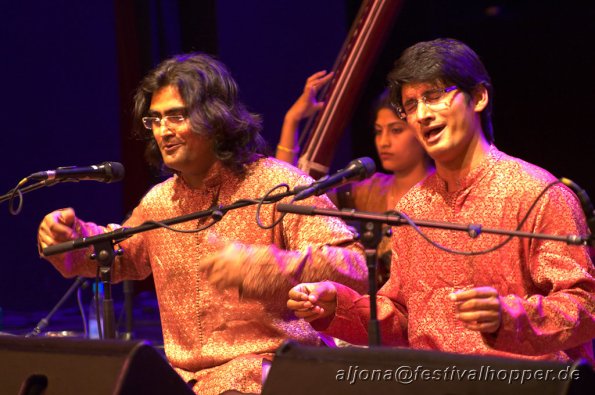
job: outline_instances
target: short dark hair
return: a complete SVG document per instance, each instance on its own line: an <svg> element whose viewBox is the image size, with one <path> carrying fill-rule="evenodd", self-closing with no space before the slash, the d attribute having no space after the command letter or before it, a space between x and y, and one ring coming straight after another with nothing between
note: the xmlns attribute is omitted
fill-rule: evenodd
<svg viewBox="0 0 595 395"><path fill-rule="evenodd" d="M133 122L134 120L134 133L147 139L147 146L145 150L145 157L150 164L158 168L163 166L162 157L153 135L148 133L142 124L141 118L147 115L153 93L165 87L172 86L177 88L185 104L192 131L212 139L216 158L235 171L242 172L244 165L253 161L266 150L266 144L260 133L263 125L259 116L248 111L243 103L239 101L237 85L225 65L211 56L203 53L190 53L172 57L162 62L143 79L138 88L134 97Z"/></svg>
<svg viewBox="0 0 595 395"><path fill-rule="evenodd" d="M487 90L489 99L486 107L481 114L481 123L486 139L490 142L494 141L492 121L492 109L493 89L490 77L479 57L472 49L465 44L457 40L448 38L441 38L430 41L420 42L406 49L394 65L393 69L388 76L388 81L391 92L391 99L394 105L402 106L402 88L404 84L419 82L430 82L441 81L445 86L456 85L469 99L477 85L483 85Z"/></svg>

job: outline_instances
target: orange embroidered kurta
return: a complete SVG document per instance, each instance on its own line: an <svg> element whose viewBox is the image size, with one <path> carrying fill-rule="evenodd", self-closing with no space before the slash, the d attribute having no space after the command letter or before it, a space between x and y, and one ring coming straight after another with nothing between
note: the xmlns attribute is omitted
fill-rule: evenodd
<svg viewBox="0 0 595 395"><path fill-rule="evenodd" d="M289 288L299 283L332 279L364 292L367 274L361 246L353 241L353 235L342 222L334 218L287 215L282 223L271 229L263 229L256 225L256 205L228 211L219 222L204 231L188 234L178 233L162 228L135 235L121 243L124 255L117 258L113 268L113 280L142 279L153 273L160 310L165 349L169 361L185 380L198 380L193 390L201 394L217 394L230 389L246 392L260 392L262 357L270 357L284 339L291 338L307 344L319 344L319 336L308 324L295 318L285 307ZM137 226L148 220L161 220L208 209L215 205L226 206L240 199L259 198L281 182L291 186L309 184L313 180L286 163L269 158L263 158L247 166L246 177L240 177L218 163L205 180L205 188L191 189L176 175L153 187L142 200L124 226ZM217 291L199 270L201 259L219 250L221 243L237 242L245 244L248 252L258 257L258 265L244 266L242 290ZM86 258L89 252L80 250L56 257L48 257L64 276L95 275L95 263ZM82 233L87 236L103 232L105 228L78 220ZM260 216L263 224L271 224L275 214L274 205L263 205ZM207 224L211 219L201 219L174 225L176 229L191 230ZM304 203L329 208L333 207L327 197L308 198Z"/></svg>
<svg viewBox="0 0 595 395"><path fill-rule="evenodd" d="M390 279L379 292L379 317L383 344L452 352L567 361L582 358L594 363L591 340L595 335L595 290L594 269L585 247L569 245L563 242L524 238L514 238L501 248L487 254L472 256L457 255L443 251L429 244L409 226L394 227L393 241L393 256ZM480 224L484 227L515 230L528 212L527 218L520 230L530 232L560 235L587 235L585 219L576 196L561 183L549 189L528 214L530 207L544 188L556 179L546 171L519 159L508 156L492 146L486 160L459 182L456 192L448 192L445 183L437 174L433 174L411 189L400 201L397 208L413 219L468 224ZM448 297L451 292L481 286L490 286L498 290L502 304L502 325L493 336L466 329L455 317L455 307ZM336 316L326 329L327 333L357 344L366 344L370 300L338 284L338 306ZM461 251L475 251L487 249L503 241L507 237L484 233L474 239L463 232L421 228L431 239L448 248Z"/></svg>

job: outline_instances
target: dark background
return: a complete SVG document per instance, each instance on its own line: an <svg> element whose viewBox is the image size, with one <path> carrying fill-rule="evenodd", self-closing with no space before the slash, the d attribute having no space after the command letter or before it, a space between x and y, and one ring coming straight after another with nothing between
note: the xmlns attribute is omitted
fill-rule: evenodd
<svg viewBox="0 0 595 395"><path fill-rule="evenodd" d="M0 34L2 45L1 73L4 91L0 97L3 131L0 135L1 194L14 187L20 179L34 172L69 165L85 166L111 160L124 163L127 175L122 183L105 184L88 181L57 185L24 195L23 211L17 216L9 215L7 202L0 204L2 255L0 259L0 305L8 319L11 313L50 310L71 283L37 256L36 229L45 214L60 207L74 207L81 218L101 223L120 222L154 181L142 158L142 146L129 136L131 95L141 76L161 60L177 53L200 50L216 55L228 65L240 86L242 99L252 111L264 115L264 134L272 148L276 145L284 113L301 92L306 77L319 69L331 70L360 2L343 0L261 1L101 1L34 1L4 4ZM373 74L366 85L352 123L340 144L333 167L338 169L357 156L375 156L367 104L383 89L385 76L402 50L417 41L449 36L463 40L478 52L491 74L495 88L494 124L497 147L545 168L557 176L571 178L590 193L595 193L593 172L595 91L594 69L595 6L590 3L523 1L473 1L405 0Z"/></svg>

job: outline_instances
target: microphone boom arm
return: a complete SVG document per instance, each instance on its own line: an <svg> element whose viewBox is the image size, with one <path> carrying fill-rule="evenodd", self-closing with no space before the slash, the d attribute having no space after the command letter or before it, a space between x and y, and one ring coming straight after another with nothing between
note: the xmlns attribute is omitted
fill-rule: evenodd
<svg viewBox="0 0 595 395"><path fill-rule="evenodd" d="M52 186L59 182L63 182L65 180L44 180L36 183L23 188L17 188L16 192L14 188L4 195L0 196L0 203L10 199L14 194L20 192L21 194L29 192L47 186Z"/></svg>
<svg viewBox="0 0 595 395"><path fill-rule="evenodd" d="M564 236L529 232L513 230L507 230L491 228L484 228L480 225L476 224L471 224L467 225L444 222L417 220L410 220L417 226L459 231L465 231L472 237L477 237L480 233L484 233L550 240L564 242L571 245L588 245L593 242L592 238L585 236L570 235ZM410 223L398 213L394 214L387 213L383 214L371 212L359 211L348 209L339 210L318 208L313 206L306 206L290 204L279 204L276 209L280 212L292 213L306 215L318 215L339 217L343 219L360 220L375 222L379 222L395 226L408 224Z"/></svg>

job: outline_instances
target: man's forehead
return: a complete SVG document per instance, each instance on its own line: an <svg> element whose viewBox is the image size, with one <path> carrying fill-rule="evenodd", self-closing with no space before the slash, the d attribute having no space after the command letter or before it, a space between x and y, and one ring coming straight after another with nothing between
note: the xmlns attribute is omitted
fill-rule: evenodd
<svg viewBox="0 0 595 395"><path fill-rule="evenodd" d="M435 89L441 85L439 81L426 81L422 82L415 82L407 83L403 84L401 91L403 98L408 97L416 96L429 90Z"/></svg>
<svg viewBox="0 0 595 395"><path fill-rule="evenodd" d="M149 108L149 112L159 112L166 113L170 112L174 110L185 109L185 103L179 92L178 88L175 86L169 85L158 89L154 91L151 97Z"/></svg>

